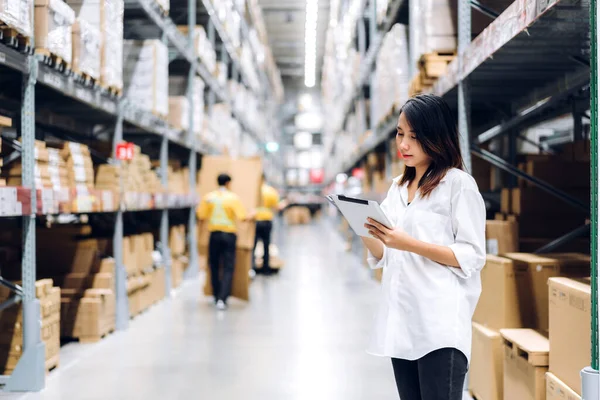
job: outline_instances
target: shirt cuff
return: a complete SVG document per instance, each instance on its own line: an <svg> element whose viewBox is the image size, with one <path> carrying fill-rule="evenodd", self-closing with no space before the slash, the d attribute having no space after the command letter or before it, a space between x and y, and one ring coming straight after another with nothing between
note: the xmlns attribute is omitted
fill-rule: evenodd
<svg viewBox="0 0 600 400"><path fill-rule="evenodd" d="M453 252L459 264L459 268L453 267L449 267L452 272L456 275L461 278L466 279L470 278L472 269L471 264L475 261L476 257L471 246L469 244L459 243L455 243L448 246Z"/></svg>
<svg viewBox="0 0 600 400"><path fill-rule="evenodd" d="M380 269L384 267L386 262L387 249L386 246L383 246L383 254L381 259L379 260L375 257L374 257L370 251L368 251L367 262L370 268L373 269Z"/></svg>

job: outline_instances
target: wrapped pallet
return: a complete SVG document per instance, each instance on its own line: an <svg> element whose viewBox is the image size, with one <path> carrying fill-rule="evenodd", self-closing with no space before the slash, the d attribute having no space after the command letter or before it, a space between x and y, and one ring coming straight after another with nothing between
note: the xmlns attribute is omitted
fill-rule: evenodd
<svg viewBox="0 0 600 400"><path fill-rule="evenodd" d="M81 18L77 18L72 29L72 42L73 50L72 57L73 71L82 75L86 75L95 80L100 79L101 67L101 61L100 52L102 40L101 32L98 28Z"/></svg>
<svg viewBox="0 0 600 400"><path fill-rule="evenodd" d="M168 64L169 66L168 48L159 40L145 40L141 41L127 40L124 44L124 84L126 97L140 108L149 111L166 118L169 113L169 102L168 97L169 91Z"/></svg>
<svg viewBox="0 0 600 400"><path fill-rule="evenodd" d="M194 48L197 54L197 55L211 73L215 73L217 59L216 57L216 53L206 33L206 32L202 26L196 26L194 30ZM178 26L178 29L187 37L189 31L187 26Z"/></svg>
<svg viewBox="0 0 600 400"><path fill-rule="evenodd" d="M189 129L189 103L186 95L188 88L188 81L187 77L177 76L173 76L169 78L169 120L174 126L181 129ZM204 124L204 95L205 83L201 78L195 77L192 82L193 98L194 133L198 134L202 132L202 128Z"/></svg>
<svg viewBox="0 0 600 400"><path fill-rule="evenodd" d="M157 3L165 15L168 15L170 10L170 0L156 0Z"/></svg>
<svg viewBox="0 0 600 400"><path fill-rule="evenodd" d="M74 10L61 0L35 0L35 40L36 52L49 56L61 57L67 64L71 64L72 58L72 26L75 20Z"/></svg>
<svg viewBox="0 0 600 400"><path fill-rule="evenodd" d="M118 92L122 91L123 85L123 28L124 6L123 0L65 0L74 10L77 17L86 21L101 32L102 39L100 57L101 61L100 76L100 85L106 88Z"/></svg>
<svg viewBox="0 0 600 400"><path fill-rule="evenodd" d="M22 35L26 37L32 37L32 17L30 11L33 0L0 0L0 22Z"/></svg>

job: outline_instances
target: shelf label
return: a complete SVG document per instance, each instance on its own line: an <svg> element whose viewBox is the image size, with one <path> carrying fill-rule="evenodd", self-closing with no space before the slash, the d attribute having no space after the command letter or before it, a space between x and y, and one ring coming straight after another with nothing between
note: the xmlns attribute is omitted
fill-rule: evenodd
<svg viewBox="0 0 600 400"><path fill-rule="evenodd" d="M0 63L6 63L6 54L2 52L0 52Z"/></svg>
<svg viewBox="0 0 600 400"><path fill-rule="evenodd" d="M62 79L57 75L50 73L45 73L43 77L43 82L49 85L58 89L62 90L64 89L64 85Z"/></svg>
<svg viewBox="0 0 600 400"><path fill-rule="evenodd" d="M75 87L75 97L76 97L81 100L88 103L93 103L93 96L90 90L80 87Z"/></svg>
<svg viewBox="0 0 600 400"><path fill-rule="evenodd" d="M122 142L117 144L116 149L116 158L119 160L123 160L130 161L133 159L134 151L134 147L133 143L129 142Z"/></svg>

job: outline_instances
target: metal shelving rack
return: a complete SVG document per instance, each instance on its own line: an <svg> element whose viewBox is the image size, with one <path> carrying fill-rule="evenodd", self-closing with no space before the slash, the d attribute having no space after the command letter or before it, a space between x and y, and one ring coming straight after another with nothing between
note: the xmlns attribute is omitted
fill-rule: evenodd
<svg viewBox="0 0 600 400"><path fill-rule="evenodd" d="M572 239L591 233L592 249L591 275L592 279L592 351L591 368L586 370L583 381L583 399L600 399L599 358L599 321L598 252L598 148L597 21L596 0L561 0L542 2L531 0L517 0L496 18L478 37L471 41L471 12L486 12L474 0L459 0L458 15L458 57L449 65L447 74L439 79L432 89L433 93L444 97L457 113L461 138L461 147L467 169L471 169L470 155L479 157L512 176L512 185L519 177L572 206L590 212L590 208L576 199L544 182L519 170L516 166L516 142L523 139L515 132L561 115L572 113L575 121L573 135L536 143L543 148L583 138L582 118L590 119L591 126L592 170L591 194L592 198L591 223L567 233L537 251L539 253L549 252ZM335 172L348 172L369 153L393 136L396 121L389 121L380 126L371 125L373 134L338 171L330 171L325 182L332 183L335 179ZM481 147L485 143L509 136L507 148L503 158ZM350 111L350 106L344 103L344 120ZM361 72L360 89L364 84L364 76ZM591 116L584 113L589 107Z"/></svg>
<svg viewBox="0 0 600 400"><path fill-rule="evenodd" d="M43 64L36 56L20 52L0 43L0 69L5 78L3 89L15 109L20 111L20 132L22 139L23 186L36 193L34 167L34 145L36 134L36 123L74 134L79 130L91 133L90 125L101 125L112 143L113 155L111 162L117 163L115 155L116 146L126 136L149 136L160 140L160 173L162 184L166 186L169 151L172 146L188 151L187 163L190 169L190 188L196 188L197 155L219 153L215 145L199 139L194 135L194 117L190 112L189 130L185 132L173 128L165 121L149 112L139 110L125 98L117 98L99 89L81 84L72 77ZM225 90L210 73L200 59L194 55L193 36L197 20L198 0L173 1L178 7L175 11L186 16L189 36L185 37L178 29L171 18L167 17L153 0L126 0L126 37L145 38L149 32L169 46L171 62L183 63L187 71L188 83L187 97L193 110L192 78L199 75L206 84L209 114L215 99L231 104ZM4 391L39 391L45 386L45 347L40 337L40 303L35 297L36 265L36 195L31 195L32 214L22 216L23 232L22 285L14 287L15 295L9 302L0 305L3 308L20 301L23 309L23 354L12 375L0 377L0 385ZM195 198L178 198L165 195L156 207L161 210L160 229L160 247L166 271L166 292L168 297L171 291L169 241L169 209L190 209L187 225L190 260L185 276L189 277L198 273L198 258L196 240ZM124 214L129 211L122 206L114 214L113 254L116 265L115 275L116 313L116 329L121 330L128 328L129 312L126 284L127 277L123 263L123 242ZM264 143L259 133L253 131L243 116L235 110L231 113L257 143L264 153ZM216 16L209 16L207 30L213 46L216 46L215 27L218 23ZM36 111L40 106L69 117L69 122ZM231 59L234 79L238 76L239 60L235 54ZM222 43L231 43L225 32L220 30ZM267 90L260 94L264 100L270 95ZM130 24L129 17L141 23ZM210 2L202 0L204 7L210 6ZM6 281L0 278L0 284L9 285ZM234 54L235 48L226 49ZM272 163L279 166L278 158Z"/></svg>

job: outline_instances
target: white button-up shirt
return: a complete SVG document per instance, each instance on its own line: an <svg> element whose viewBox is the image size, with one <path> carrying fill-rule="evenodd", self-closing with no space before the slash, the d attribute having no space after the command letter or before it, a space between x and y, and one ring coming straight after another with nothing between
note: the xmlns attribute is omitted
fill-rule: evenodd
<svg viewBox="0 0 600 400"><path fill-rule="evenodd" d="M481 292L480 272L485 262L485 226L486 212L483 199L474 180L469 174L457 169L451 169L427 198L421 198L419 191L409 206L407 184L399 187L400 178L396 178L381 206L395 228L400 227L411 236L424 242L451 247L461 268L448 267L416 254L384 247L382 259L378 260L370 254L368 260L371 268L383 268L382 295L368 352L375 355L411 360L416 360L435 350L448 347L460 350L470 361L471 345L471 320Z"/></svg>

